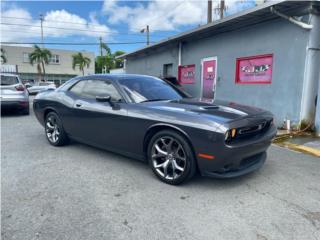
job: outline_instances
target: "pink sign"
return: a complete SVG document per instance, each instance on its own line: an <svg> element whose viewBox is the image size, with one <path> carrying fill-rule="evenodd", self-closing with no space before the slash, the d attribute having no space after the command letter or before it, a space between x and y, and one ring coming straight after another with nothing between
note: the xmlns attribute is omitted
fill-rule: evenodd
<svg viewBox="0 0 320 240"><path fill-rule="evenodd" d="M193 64L194 65L189 65L179 66L178 69L178 78L180 83L183 84L194 84L195 82L195 65Z"/></svg>
<svg viewBox="0 0 320 240"><path fill-rule="evenodd" d="M214 96L214 89L216 78L216 59L210 59L206 60L203 60L202 63L202 97L205 98L213 98Z"/></svg>
<svg viewBox="0 0 320 240"><path fill-rule="evenodd" d="M237 58L236 63L236 83L241 84L271 84L272 78L272 71L273 57L272 53L267 55L251 56L252 57Z"/></svg>

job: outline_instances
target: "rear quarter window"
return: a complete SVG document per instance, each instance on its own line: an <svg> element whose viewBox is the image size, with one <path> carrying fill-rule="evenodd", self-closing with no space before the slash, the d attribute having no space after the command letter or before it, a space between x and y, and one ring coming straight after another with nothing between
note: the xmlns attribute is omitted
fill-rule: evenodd
<svg viewBox="0 0 320 240"><path fill-rule="evenodd" d="M1 86L12 85L18 84L19 82L18 78L14 76L1 76Z"/></svg>

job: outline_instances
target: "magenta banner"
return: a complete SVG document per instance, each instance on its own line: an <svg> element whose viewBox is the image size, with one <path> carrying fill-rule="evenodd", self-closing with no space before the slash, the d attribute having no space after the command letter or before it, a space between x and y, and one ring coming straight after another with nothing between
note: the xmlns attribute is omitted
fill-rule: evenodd
<svg viewBox="0 0 320 240"><path fill-rule="evenodd" d="M236 80L235 78L236 83L241 84L271 84L272 80L272 72L273 56L272 54L269 54L265 55L251 56L249 57L237 58L236 63Z"/></svg>
<svg viewBox="0 0 320 240"><path fill-rule="evenodd" d="M193 63L192 65L188 65L180 66L178 68L178 78L180 83L183 84L194 84L195 82L195 66Z"/></svg>

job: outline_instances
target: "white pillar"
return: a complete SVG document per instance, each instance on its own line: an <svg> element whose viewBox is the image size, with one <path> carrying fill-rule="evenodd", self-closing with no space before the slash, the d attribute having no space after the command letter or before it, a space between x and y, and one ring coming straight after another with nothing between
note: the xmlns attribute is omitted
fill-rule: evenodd
<svg viewBox="0 0 320 240"><path fill-rule="evenodd" d="M315 12L310 14L311 16L311 23L313 27L310 31L309 35L309 39L307 49L305 67L305 71L303 85L301 105L300 121L307 123L314 123L315 119L316 107L315 108L316 97L318 93L319 77L320 55L320 16Z"/></svg>

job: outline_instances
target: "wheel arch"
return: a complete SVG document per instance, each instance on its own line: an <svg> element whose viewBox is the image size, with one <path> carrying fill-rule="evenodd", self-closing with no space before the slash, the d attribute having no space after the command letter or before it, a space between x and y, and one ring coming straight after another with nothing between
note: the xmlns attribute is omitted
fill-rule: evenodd
<svg viewBox="0 0 320 240"><path fill-rule="evenodd" d="M56 110L55 109L51 107L48 107L44 110L43 115L43 121L47 120L46 119L46 116L51 112L56 112L54 113L58 114Z"/></svg>
<svg viewBox="0 0 320 240"><path fill-rule="evenodd" d="M144 137L143 144L143 152L146 159L147 159L148 144L151 139L157 132L165 130L171 130L176 132L182 135L186 140L190 146L191 148L191 150L195 158L196 159L195 150L190 138L188 134L180 128L176 126L169 124L162 123L158 123L149 127ZM197 162L197 160L196 163L198 166Z"/></svg>

